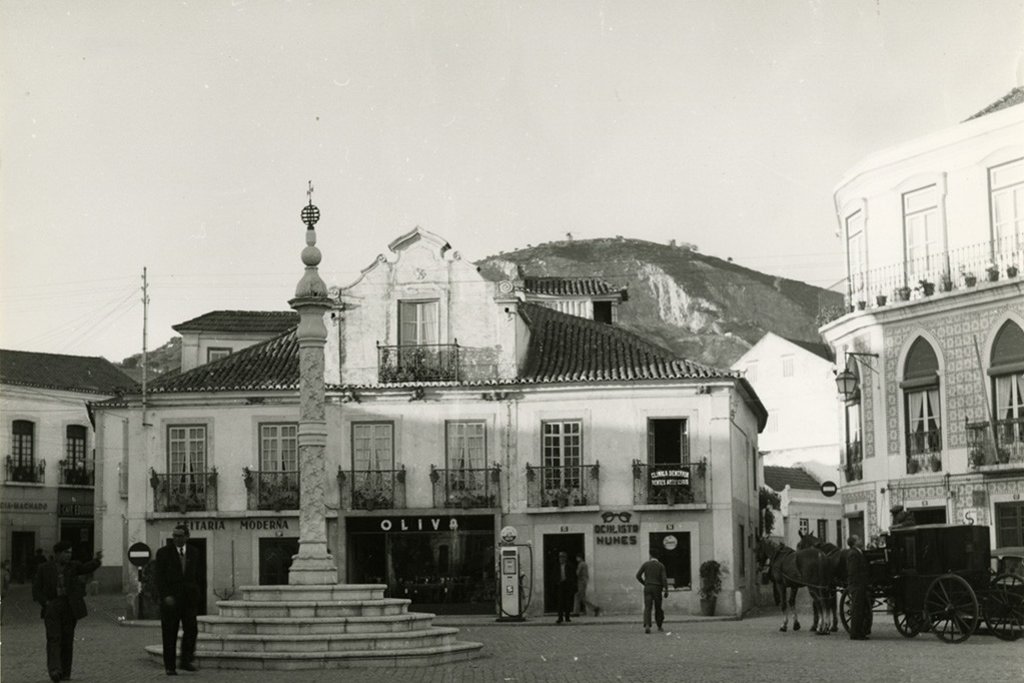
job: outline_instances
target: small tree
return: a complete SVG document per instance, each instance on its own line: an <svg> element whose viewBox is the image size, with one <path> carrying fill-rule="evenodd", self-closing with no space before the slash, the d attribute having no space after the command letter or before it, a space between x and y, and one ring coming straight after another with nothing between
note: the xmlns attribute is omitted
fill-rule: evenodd
<svg viewBox="0 0 1024 683"><path fill-rule="evenodd" d="M699 594L701 599L708 599L714 597L720 592L721 588L722 566L717 560L707 560L701 564L699 569L700 581Z"/></svg>
<svg viewBox="0 0 1024 683"><path fill-rule="evenodd" d="M774 528L774 516L771 511L780 508L781 500L779 494L764 485L759 490L759 507L760 537L770 536Z"/></svg>

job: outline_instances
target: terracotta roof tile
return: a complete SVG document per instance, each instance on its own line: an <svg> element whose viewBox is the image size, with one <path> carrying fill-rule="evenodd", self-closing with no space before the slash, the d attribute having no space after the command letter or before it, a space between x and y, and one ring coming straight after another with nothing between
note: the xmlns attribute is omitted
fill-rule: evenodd
<svg viewBox="0 0 1024 683"><path fill-rule="evenodd" d="M531 335L524 372L520 380L527 382L561 382L735 377L731 372L716 369L676 357L670 352L622 328L566 314L535 304L520 304L520 311L531 330Z"/></svg>
<svg viewBox="0 0 1024 683"><path fill-rule="evenodd" d="M200 316L171 327L177 332L194 331L211 331L245 333L262 333L279 334L294 328L298 323L298 314L294 311L256 311L220 310L206 313Z"/></svg>
<svg viewBox="0 0 1024 683"><path fill-rule="evenodd" d="M820 482L811 474L802 468L790 467L764 466L764 483L777 492L781 492L787 484L793 489L810 490L820 490Z"/></svg>
<svg viewBox="0 0 1024 683"><path fill-rule="evenodd" d="M525 292L532 294L554 296L596 296L625 293L625 289L621 287L616 287L603 280L594 278L527 277L523 281L523 287Z"/></svg>
<svg viewBox="0 0 1024 683"><path fill-rule="evenodd" d="M274 390L278 389L297 390L299 373L297 336L293 325L291 330L270 340L246 348L221 359L195 368L187 372L170 376L162 376L149 385L152 393L248 390Z"/></svg>
<svg viewBox="0 0 1024 683"><path fill-rule="evenodd" d="M105 358L6 350L0 350L0 381L7 384L102 394L112 394L132 390L136 383Z"/></svg>

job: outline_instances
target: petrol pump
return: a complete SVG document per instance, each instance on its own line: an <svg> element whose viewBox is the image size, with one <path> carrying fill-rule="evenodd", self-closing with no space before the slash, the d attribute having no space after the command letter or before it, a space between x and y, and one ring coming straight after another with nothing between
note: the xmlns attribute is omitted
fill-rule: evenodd
<svg viewBox="0 0 1024 683"><path fill-rule="evenodd" d="M501 530L501 544L498 549L498 565L497 572L499 579L500 611L497 622L525 621L524 614L529 604L529 597L525 594L524 583L526 576L524 571L529 565L524 566L521 562L525 555L532 555L530 546L515 544L517 533L515 527L507 526Z"/></svg>

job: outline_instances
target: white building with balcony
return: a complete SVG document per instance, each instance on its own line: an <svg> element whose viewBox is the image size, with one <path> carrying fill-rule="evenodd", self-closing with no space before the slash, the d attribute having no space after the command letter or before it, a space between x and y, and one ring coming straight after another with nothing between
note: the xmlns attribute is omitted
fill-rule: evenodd
<svg viewBox="0 0 1024 683"><path fill-rule="evenodd" d="M683 360L613 323L626 293L592 279L486 279L441 238L418 228L398 238L349 286L330 289L335 306L327 316L326 379L328 542L343 582L387 583L391 597L408 597L420 611L495 613L495 555L500 528L514 526L523 549L527 615L554 612L558 552L584 553L600 603L609 612L635 612L642 603L634 572L651 552L663 558L675 593L668 609L697 610L697 572L702 561L714 558L727 567L719 612L738 613L753 602L754 576L753 538L758 515L757 439L767 415L749 383L735 374ZM126 593L135 593L133 569L119 559L135 541L161 547L178 521L191 525L193 542L205 547L208 606L243 585L283 583L298 539L297 423L299 367L295 331L291 331L154 383L144 403L138 394L99 406L97 432L104 453L129 474L122 486L111 476L102 479L104 561L122 574Z"/></svg>
<svg viewBox="0 0 1024 683"><path fill-rule="evenodd" d="M849 312L820 329L835 351L840 371L847 368L857 382L843 404L841 423L844 446L842 499L849 532L872 538L889 528L891 508L904 505L919 522L977 523L991 525L993 547L1024 544L1024 281L1019 274L1024 260L1024 89L1018 87L999 101L957 125L871 155L848 172L833 193L839 228L847 252Z"/></svg>

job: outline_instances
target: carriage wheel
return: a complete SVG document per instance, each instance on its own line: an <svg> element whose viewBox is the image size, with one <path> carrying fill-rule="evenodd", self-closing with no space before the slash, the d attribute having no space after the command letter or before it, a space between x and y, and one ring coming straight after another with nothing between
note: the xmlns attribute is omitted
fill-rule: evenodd
<svg viewBox="0 0 1024 683"><path fill-rule="evenodd" d="M905 613L894 611L893 615L895 625L898 631L903 637L912 638L920 633L924 625L924 616L920 613Z"/></svg>
<svg viewBox="0 0 1024 683"><path fill-rule="evenodd" d="M850 632L851 612L851 607L850 596L846 589L843 589L841 595L839 609L840 620L844 629L845 629L848 634Z"/></svg>
<svg viewBox="0 0 1024 683"><path fill-rule="evenodd" d="M977 627L979 612L979 606L975 593L969 584L961 576L949 574L941 576L932 581L925 594L924 606L926 619L935 635L942 640L949 643L959 643L969 638Z"/></svg>
<svg viewBox="0 0 1024 683"><path fill-rule="evenodd" d="M984 616L987 626L995 636L1003 640L1012 641L1019 639L1024 635L1024 581L1019 576L1008 574L1002 574L995 578L986 593L983 605Z"/></svg>

